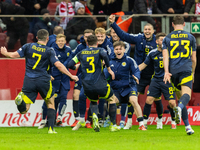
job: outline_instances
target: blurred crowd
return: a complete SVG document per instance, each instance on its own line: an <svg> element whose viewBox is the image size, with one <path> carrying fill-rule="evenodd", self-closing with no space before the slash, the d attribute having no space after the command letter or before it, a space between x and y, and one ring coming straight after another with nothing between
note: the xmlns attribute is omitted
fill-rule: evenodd
<svg viewBox="0 0 200 150"><path fill-rule="evenodd" d="M35 42L36 38L37 31L40 29L47 29L50 35L53 34L53 30L55 26L59 25L64 29L66 37L67 42L73 50L78 44L80 39L83 35L83 31L86 29L91 29L93 30L97 27L102 27L107 30L107 16L113 14L120 15L116 19L117 23L125 19L124 15L141 14L148 14L147 16L135 17L133 22L130 18L127 22L120 25L123 30L130 33L137 33L141 32L141 21L146 21L151 24L152 24L156 31L160 33L161 27L161 18L155 18L148 16L151 14L185 14L185 21L190 21L195 19L190 17L189 18L188 14L200 14L200 4L199 0L131 0L66 0L1 0L0 5L0 15L13 15L12 17L0 17L0 32L6 34L6 43L9 51L15 49L15 45L19 40L21 45L24 45L27 41L28 35L33 35L32 41ZM43 17L29 17L25 18L19 17L14 17L14 15L39 15L43 15ZM122 7L126 2L128 7L125 12ZM88 17L81 17L81 15L88 15ZM94 15L101 15L101 17L94 17ZM57 15L54 17L49 17L49 15ZM134 32L133 29L133 24L134 22ZM77 15L79 17L72 17ZM106 17L102 17L103 14ZM67 16L69 17L62 17Z"/></svg>

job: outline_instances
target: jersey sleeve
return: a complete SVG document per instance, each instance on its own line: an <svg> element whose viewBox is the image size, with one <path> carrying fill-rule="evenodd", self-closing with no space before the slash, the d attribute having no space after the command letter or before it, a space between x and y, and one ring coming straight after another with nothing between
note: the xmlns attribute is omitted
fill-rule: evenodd
<svg viewBox="0 0 200 150"><path fill-rule="evenodd" d="M167 49L167 45L166 36L163 40L162 45L162 50L165 49Z"/></svg>
<svg viewBox="0 0 200 150"><path fill-rule="evenodd" d="M139 36L142 34L134 34L136 35L132 34L126 33L122 30L121 30L119 26L114 22L115 23L111 24L111 26L115 31L117 35L118 35L120 39L129 43L136 44L138 37Z"/></svg>
<svg viewBox="0 0 200 150"><path fill-rule="evenodd" d="M130 67L132 75L133 75L138 78L139 81L140 78L140 71L138 66L135 60L130 57L129 56L130 66Z"/></svg>
<svg viewBox="0 0 200 150"><path fill-rule="evenodd" d="M107 54L106 50L102 49L100 49L100 55L101 57L105 62L106 67L110 67L109 59Z"/></svg>
<svg viewBox="0 0 200 150"><path fill-rule="evenodd" d="M25 57L26 55L26 50L30 47L30 43L24 45L16 51L19 53L20 57Z"/></svg>
<svg viewBox="0 0 200 150"><path fill-rule="evenodd" d="M107 80L111 80L109 79L111 78L109 73L107 69L108 68L104 68L103 72L104 70L104 74Z"/></svg>
<svg viewBox="0 0 200 150"><path fill-rule="evenodd" d="M192 51L196 51L197 46L196 45L196 40L194 36L192 36Z"/></svg>
<svg viewBox="0 0 200 150"><path fill-rule="evenodd" d="M151 61L151 57L150 54L152 53L149 53L145 59L144 63L147 65L149 65Z"/></svg>
<svg viewBox="0 0 200 150"><path fill-rule="evenodd" d="M53 64L58 61L60 60L58 59L53 48L50 48L50 62Z"/></svg>

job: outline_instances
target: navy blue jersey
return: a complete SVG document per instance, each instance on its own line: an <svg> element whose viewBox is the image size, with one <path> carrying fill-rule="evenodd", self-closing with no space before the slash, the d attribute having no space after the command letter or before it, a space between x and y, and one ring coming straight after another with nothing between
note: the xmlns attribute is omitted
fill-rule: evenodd
<svg viewBox="0 0 200 150"><path fill-rule="evenodd" d="M194 36L187 32L182 30L177 30L173 31L165 37L163 41L163 45L162 49L168 49L169 55L169 72L173 74L175 74L184 71L192 71L192 63L191 59L192 51L196 51L196 41L194 37Z"/></svg>
<svg viewBox="0 0 200 150"><path fill-rule="evenodd" d="M70 88L70 80L69 76L66 75L60 72L57 67L53 66L51 71L51 75L55 78L54 79L52 82L55 92L59 92L61 88L61 86L63 86L65 90L69 90ZM52 46L54 48L56 55L61 63L65 64L65 63L67 64L69 60L71 54L71 50L70 47L69 47L65 45L64 46L61 50L56 43L53 43Z"/></svg>
<svg viewBox="0 0 200 150"><path fill-rule="evenodd" d="M73 59L74 62L76 63L80 62L81 63L82 73L82 83L84 86L84 83L89 84L91 85L96 83L102 76L104 76L103 72L103 68L102 61L103 59L105 62L107 67L109 67L109 62L106 50L105 50L101 48L97 48L89 47L91 48L87 48L78 53Z"/></svg>
<svg viewBox="0 0 200 150"><path fill-rule="evenodd" d="M25 75L31 78L35 78L43 76L51 77L50 76L47 71L49 70L51 65L52 65L57 61L59 61L55 54L55 53L54 49L44 45L42 45L38 43L30 43L23 45L17 52L19 53L20 57L25 57L26 63L26 71Z"/></svg>
<svg viewBox="0 0 200 150"><path fill-rule="evenodd" d="M110 81L110 84L113 90L116 91L116 90L120 92L121 93L127 93L123 95L125 95L131 91L132 83L130 76L134 75L135 76L139 79L138 80L140 79L140 72L137 64L134 59L133 59L125 54L121 59L118 59L116 58L110 61L110 66L112 70L115 74L115 79ZM104 72L107 79L108 79L110 75L105 67Z"/></svg>
<svg viewBox="0 0 200 150"><path fill-rule="evenodd" d="M118 25L114 22L111 26L115 31L121 40L125 41L131 44L135 44L134 60L135 60L138 65L139 65L144 62L145 59L149 52L153 49L157 48L156 39L154 33L153 36L152 40L148 41L146 39L144 34L132 34L126 33L122 30L120 29ZM149 66L145 68L142 72L143 75L141 75L141 79L144 75L145 78L151 78L152 75L154 71L153 66L154 65L149 65Z"/></svg>
<svg viewBox="0 0 200 150"><path fill-rule="evenodd" d="M147 56L144 62L147 66L148 65L151 63L154 64L154 73L155 71L154 76L156 78L161 78L161 80L163 80L164 74L163 58L162 52L158 51L157 48L153 50L147 55Z"/></svg>
<svg viewBox="0 0 200 150"><path fill-rule="evenodd" d="M57 35L53 34L49 36L49 40L47 44L45 45L51 47L52 47L53 43L57 42L56 41L56 36Z"/></svg>

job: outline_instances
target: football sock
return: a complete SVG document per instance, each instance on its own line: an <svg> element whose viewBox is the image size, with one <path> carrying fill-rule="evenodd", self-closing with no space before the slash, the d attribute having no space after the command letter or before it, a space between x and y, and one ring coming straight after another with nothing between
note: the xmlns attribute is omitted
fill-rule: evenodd
<svg viewBox="0 0 200 150"><path fill-rule="evenodd" d="M44 101L42 108L42 118L43 120L46 119L47 115L47 107L45 102Z"/></svg>
<svg viewBox="0 0 200 150"><path fill-rule="evenodd" d="M25 110L26 112L26 104L23 99L20 105L17 105L17 107L20 113L24 112Z"/></svg>
<svg viewBox="0 0 200 150"><path fill-rule="evenodd" d="M82 88L79 96L78 106L79 104L78 108L79 106L80 117L85 117L86 107L86 96L84 95L84 91Z"/></svg>
<svg viewBox="0 0 200 150"><path fill-rule="evenodd" d="M137 119L138 123L139 121L139 126L144 125L143 121L143 117L141 116L140 115Z"/></svg>
<svg viewBox="0 0 200 150"><path fill-rule="evenodd" d="M97 102L92 102L91 100L90 105L91 114L96 113L94 114L98 115L98 107Z"/></svg>
<svg viewBox="0 0 200 150"><path fill-rule="evenodd" d="M163 115L163 106L161 100L157 100L159 101L155 101L157 114L159 119L161 119Z"/></svg>
<svg viewBox="0 0 200 150"><path fill-rule="evenodd" d="M134 110L133 106L129 103L128 106L128 118L132 118L132 117Z"/></svg>
<svg viewBox="0 0 200 150"><path fill-rule="evenodd" d="M183 107L186 106L188 103L190 99L190 96L187 94L183 94L179 100L178 107L180 107L181 109L185 108Z"/></svg>
<svg viewBox="0 0 200 150"><path fill-rule="evenodd" d="M124 121L125 121L126 117L125 116L127 105L128 104L122 103L121 106L121 113L120 111L121 115L121 120Z"/></svg>
<svg viewBox="0 0 200 150"><path fill-rule="evenodd" d="M91 121L92 121L92 116L91 109L89 107L88 111L87 115L88 113L86 120Z"/></svg>
<svg viewBox="0 0 200 150"><path fill-rule="evenodd" d="M110 119L114 126L116 123L116 104L109 104L109 113Z"/></svg>
<svg viewBox="0 0 200 150"><path fill-rule="evenodd" d="M175 121L175 114L172 108L168 105L167 108L168 108L170 112L172 122L173 121Z"/></svg>
<svg viewBox="0 0 200 150"><path fill-rule="evenodd" d="M146 103L145 104L143 112L143 115L144 119L148 119L149 116L151 112L151 105Z"/></svg>
<svg viewBox="0 0 200 150"><path fill-rule="evenodd" d="M189 125L188 116L187 108L185 107L183 107L182 112L182 119L186 127L187 126Z"/></svg>
<svg viewBox="0 0 200 150"><path fill-rule="evenodd" d="M104 107L105 99L100 99L99 101L98 108L99 112L98 116L99 120L102 120L103 119Z"/></svg>
<svg viewBox="0 0 200 150"><path fill-rule="evenodd" d="M75 118L78 118L79 116L79 108L78 104L79 102L75 100L73 100L73 110Z"/></svg>
<svg viewBox="0 0 200 150"><path fill-rule="evenodd" d="M54 126L55 120L55 110L51 108L48 108L47 111L47 117L48 125L48 129L52 129L52 131Z"/></svg>

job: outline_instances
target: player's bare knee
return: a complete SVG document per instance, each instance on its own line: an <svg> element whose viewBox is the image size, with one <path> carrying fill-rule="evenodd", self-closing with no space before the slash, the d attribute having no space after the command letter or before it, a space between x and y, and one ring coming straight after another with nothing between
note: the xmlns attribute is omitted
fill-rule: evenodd
<svg viewBox="0 0 200 150"><path fill-rule="evenodd" d="M176 101L174 100L169 100L169 106L172 108L176 107Z"/></svg>
<svg viewBox="0 0 200 150"><path fill-rule="evenodd" d="M106 100L110 103L108 104L112 104L116 103L116 96L114 94L109 98Z"/></svg>
<svg viewBox="0 0 200 150"><path fill-rule="evenodd" d="M153 104L153 103L155 99L154 97L148 96L147 95L146 103L150 105Z"/></svg>
<svg viewBox="0 0 200 150"><path fill-rule="evenodd" d="M73 95L73 100L78 101L79 100L80 90L74 90Z"/></svg>

